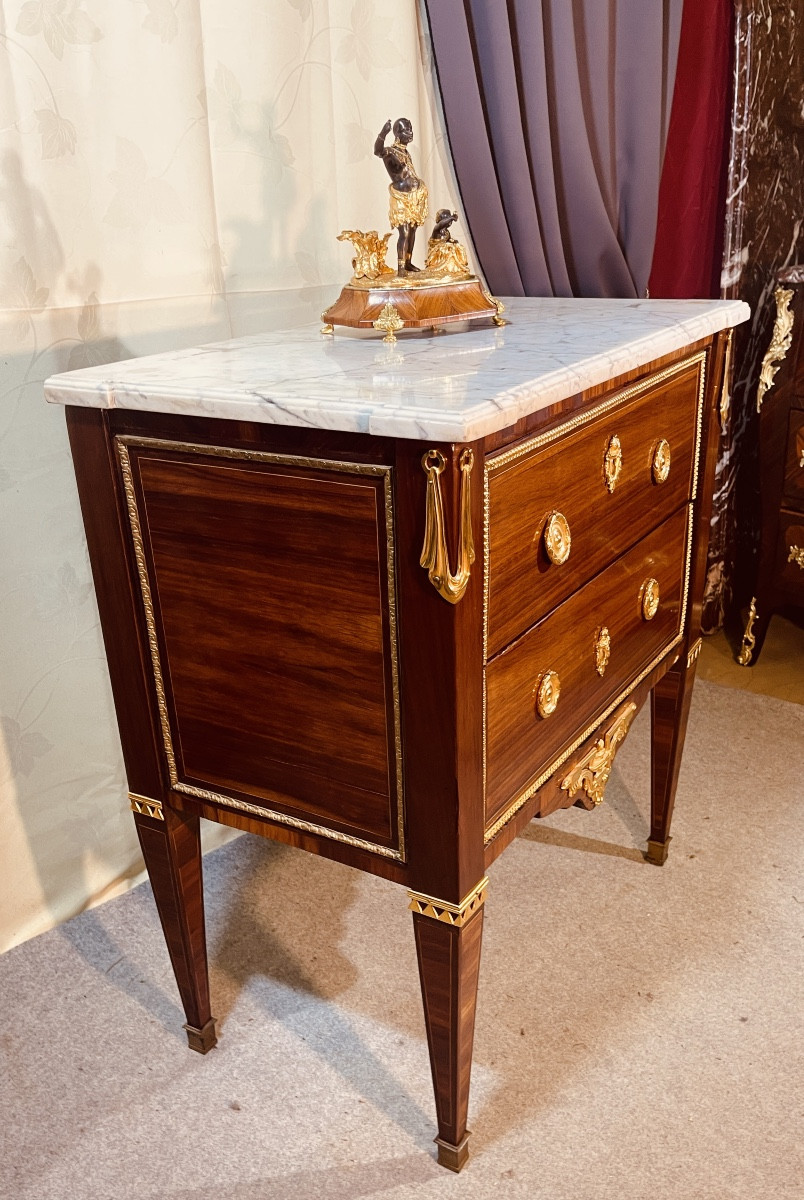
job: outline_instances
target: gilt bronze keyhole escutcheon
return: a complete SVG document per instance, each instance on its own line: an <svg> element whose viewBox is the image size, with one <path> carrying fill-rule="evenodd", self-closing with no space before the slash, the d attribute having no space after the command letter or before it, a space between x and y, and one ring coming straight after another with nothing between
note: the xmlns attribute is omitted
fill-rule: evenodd
<svg viewBox="0 0 804 1200"><path fill-rule="evenodd" d="M604 457L604 478L607 489L610 494L614 491L622 469L622 449L620 440L617 435L613 435L609 440Z"/></svg>
<svg viewBox="0 0 804 1200"><path fill-rule="evenodd" d="M608 664L610 656L611 644L611 639L609 630L606 626L602 626L597 630L595 640L595 667L598 674L602 677L604 674Z"/></svg>

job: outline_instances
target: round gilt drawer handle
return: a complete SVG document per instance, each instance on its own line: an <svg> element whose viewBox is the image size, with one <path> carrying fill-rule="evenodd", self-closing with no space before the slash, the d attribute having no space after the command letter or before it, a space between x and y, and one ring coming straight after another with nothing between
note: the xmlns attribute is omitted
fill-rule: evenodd
<svg viewBox="0 0 804 1200"><path fill-rule="evenodd" d="M646 621L650 621L655 617L659 607L660 598L658 581L655 578L649 577L643 583L640 589L640 609L642 618Z"/></svg>
<svg viewBox="0 0 804 1200"><path fill-rule="evenodd" d="M620 440L617 435L613 435L608 442L604 457L604 476L607 489L610 494L614 491L622 469L622 449Z"/></svg>
<svg viewBox="0 0 804 1200"><path fill-rule="evenodd" d="M571 534L568 522L564 515L556 510L548 514L543 537L546 554L554 565L562 565L569 558L571 546Z"/></svg>
<svg viewBox="0 0 804 1200"><path fill-rule="evenodd" d="M595 639L595 665L597 673L602 677L604 674L608 664L610 656L611 644L611 639L609 631L606 626L602 626L597 631Z"/></svg>
<svg viewBox="0 0 804 1200"><path fill-rule="evenodd" d="M666 439L661 439L656 446L653 453L651 469L653 480L657 485L665 482L669 476L671 461L671 453L669 444Z"/></svg>
<svg viewBox="0 0 804 1200"><path fill-rule="evenodd" d="M555 712L560 694L560 680L558 674L552 670L548 670L540 676L535 687L536 707L538 714L543 718L547 718Z"/></svg>

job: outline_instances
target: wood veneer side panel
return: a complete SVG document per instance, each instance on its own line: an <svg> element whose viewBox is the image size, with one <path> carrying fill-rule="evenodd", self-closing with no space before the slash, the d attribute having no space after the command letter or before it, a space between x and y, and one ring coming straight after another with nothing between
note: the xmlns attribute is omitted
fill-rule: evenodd
<svg viewBox="0 0 804 1200"><path fill-rule="evenodd" d="M130 534L120 495L118 474L113 444L105 414L92 408L66 407L66 419L92 571L129 788L133 792L154 799L165 799L167 783L158 718L151 683L151 670L140 599L134 584L136 573L131 559Z"/></svg>
<svg viewBox="0 0 804 1200"><path fill-rule="evenodd" d="M474 465L471 477L471 506L475 553L469 584L461 600L453 605L440 596L419 564L425 528L426 475L420 460L430 447L440 449L448 463L441 477L450 561L454 569L456 562L460 507L459 457L466 444L420 443L397 441L396 504L404 778L411 888L456 904L479 882L483 874L482 725L482 599L483 595L482 446L474 445Z"/></svg>
<svg viewBox="0 0 804 1200"><path fill-rule="evenodd" d="M103 415L109 426L110 461L116 471L113 436L126 435L210 446L225 446L298 456L394 466L394 447L390 440L328 430L305 430L241 422L181 417L174 414L144 413L116 410ZM209 819L233 828L282 842L400 883L408 881L407 865L348 844L275 823L250 814L170 790L165 778L165 791L172 808ZM144 630L140 627L146 680L150 681L151 663ZM122 536L129 543L128 517L120 505ZM130 568L136 583L133 605L139 617L139 587L133 562ZM161 752L161 732L154 712L154 736L157 740L157 753ZM76 410L91 421L102 415L92 410ZM121 634L134 628L122 621Z"/></svg>
<svg viewBox="0 0 804 1200"><path fill-rule="evenodd" d="M130 448L142 511L143 535L179 777L186 783L289 809L302 819L320 821L387 845L396 837L396 795L386 719L393 702L386 664L383 632L385 533L384 479L176 453Z"/></svg>

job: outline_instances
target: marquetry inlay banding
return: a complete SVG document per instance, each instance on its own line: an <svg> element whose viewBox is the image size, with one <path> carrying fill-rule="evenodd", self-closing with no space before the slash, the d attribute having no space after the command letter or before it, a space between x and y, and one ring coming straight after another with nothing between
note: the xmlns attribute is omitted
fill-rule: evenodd
<svg viewBox="0 0 804 1200"><path fill-rule="evenodd" d="M409 910L456 927L461 927L483 906L489 879L485 876L457 906L429 895L409 891L410 901Z"/></svg>
<svg viewBox="0 0 804 1200"><path fill-rule="evenodd" d="M129 793L130 807L133 812L161 821L165 820L162 803L159 801L151 799L131 793Z"/></svg>

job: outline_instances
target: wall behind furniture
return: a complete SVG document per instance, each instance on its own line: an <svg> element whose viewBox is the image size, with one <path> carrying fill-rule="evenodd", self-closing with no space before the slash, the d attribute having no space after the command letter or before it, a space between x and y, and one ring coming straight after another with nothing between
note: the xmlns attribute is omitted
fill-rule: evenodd
<svg viewBox="0 0 804 1200"><path fill-rule="evenodd" d="M387 117L410 116L414 126L414 161L430 187L432 209L456 202L414 0L190 0L177 6L167 0L0 1L0 691L0 951L41 932L84 907L129 886L142 868L132 821L62 411L44 404L41 381L54 372L315 319L350 274L350 248L334 240L341 228L387 228L387 176L373 154L374 138Z"/></svg>

